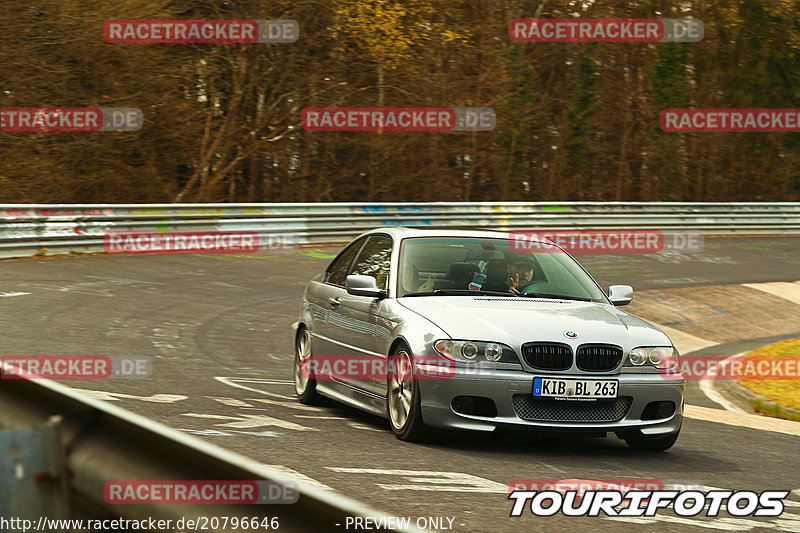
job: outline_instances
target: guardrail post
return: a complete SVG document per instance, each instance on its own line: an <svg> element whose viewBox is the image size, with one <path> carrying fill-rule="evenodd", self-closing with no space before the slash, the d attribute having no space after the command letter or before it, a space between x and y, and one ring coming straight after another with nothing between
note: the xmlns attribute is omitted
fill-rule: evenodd
<svg viewBox="0 0 800 533"><path fill-rule="evenodd" d="M0 430L0 518L11 519L29 520L36 525L40 517L55 519L69 518L70 510L66 463L60 433L60 417L52 417L48 422L33 427L6 429ZM17 529L6 524L2 529L6 531Z"/></svg>

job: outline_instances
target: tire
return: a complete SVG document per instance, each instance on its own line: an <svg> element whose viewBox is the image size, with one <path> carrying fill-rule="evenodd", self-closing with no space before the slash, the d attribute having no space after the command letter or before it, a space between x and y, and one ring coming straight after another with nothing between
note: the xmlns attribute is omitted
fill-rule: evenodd
<svg viewBox="0 0 800 533"><path fill-rule="evenodd" d="M642 451L657 452L666 451L674 445L678 438L680 431L663 437L647 438L640 436L624 438L630 448Z"/></svg>
<svg viewBox="0 0 800 533"><path fill-rule="evenodd" d="M310 334L307 329L303 327L297 333L295 345L294 370L294 375L295 391L301 404L319 406L328 404L329 400L316 392L316 380L309 374L307 364L311 357L311 341Z"/></svg>
<svg viewBox="0 0 800 533"><path fill-rule="evenodd" d="M423 421L421 411L421 395L419 385L413 374L413 359L408 348L404 345L399 345L390 357L390 371L387 377L387 408L390 425L395 436L401 440L413 442L423 441L428 436L429 432Z"/></svg>

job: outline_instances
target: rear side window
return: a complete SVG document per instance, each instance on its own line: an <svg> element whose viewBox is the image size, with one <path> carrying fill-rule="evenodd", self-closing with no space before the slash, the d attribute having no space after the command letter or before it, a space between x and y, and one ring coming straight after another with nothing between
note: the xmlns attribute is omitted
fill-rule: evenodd
<svg viewBox="0 0 800 533"><path fill-rule="evenodd" d="M339 254L329 266L327 270L326 282L335 285L344 287L349 270L358 252L365 241L366 236L352 243Z"/></svg>
<svg viewBox="0 0 800 533"><path fill-rule="evenodd" d="M384 235L375 235L370 237L365 245L362 249L352 269L351 274L371 276L375 278L377 287L386 290L388 285L388 280L390 269L392 246L392 241L391 237Z"/></svg>

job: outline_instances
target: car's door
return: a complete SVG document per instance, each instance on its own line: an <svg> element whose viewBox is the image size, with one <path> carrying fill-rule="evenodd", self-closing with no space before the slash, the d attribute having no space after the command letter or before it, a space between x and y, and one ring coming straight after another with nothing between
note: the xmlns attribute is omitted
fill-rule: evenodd
<svg viewBox="0 0 800 533"><path fill-rule="evenodd" d="M328 356L341 355L345 352L334 339L337 334L338 308L342 297L346 295L345 286L345 281L355 259L368 237L363 237L353 242L340 252L327 268L320 283L312 282L306 295L307 304L310 308L313 317L312 324L312 353L321 357Z"/></svg>
<svg viewBox="0 0 800 533"><path fill-rule="evenodd" d="M381 302L376 298L346 294L345 290L336 309L338 319L335 324L331 324L332 337L339 346L339 350L345 349L344 355L355 357L358 364L350 366L358 375L351 375L345 380L349 385L378 395L382 386L385 390L385 379L381 376L376 376L374 371L385 368L385 354L376 352L377 338L389 336L389 331L377 324L376 315ZM392 237L382 234L375 234L370 236L360 251L348 274L364 275L374 277L378 288L386 290L388 286L392 248Z"/></svg>

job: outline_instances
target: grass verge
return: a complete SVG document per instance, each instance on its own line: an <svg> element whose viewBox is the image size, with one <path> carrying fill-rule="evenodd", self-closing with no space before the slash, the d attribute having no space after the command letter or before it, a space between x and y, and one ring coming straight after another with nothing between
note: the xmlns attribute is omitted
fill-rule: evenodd
<svg viewBox="0 0 800 533"><path fill-rule="evenodd" d="M743 379L738 381L739 385L767 400L754 399L749 403L757 412L778 418L800 421L800 397L800 380L765 380ZM744 358L791 358L796 361L800 358L800 339L793 339L762 347L749 354Z"/></svg>

